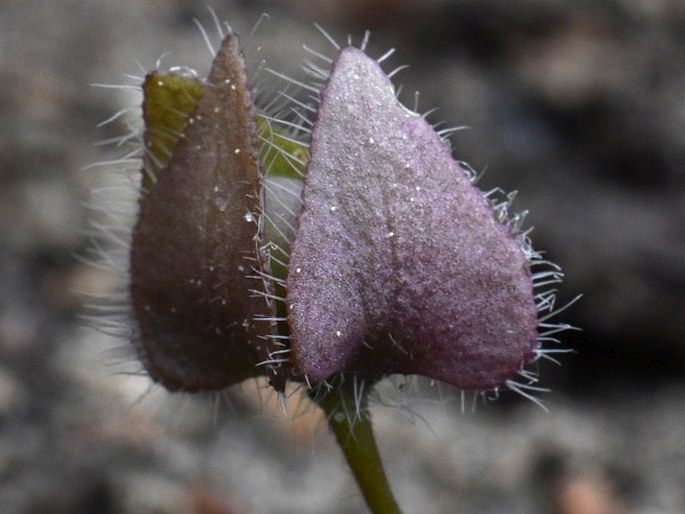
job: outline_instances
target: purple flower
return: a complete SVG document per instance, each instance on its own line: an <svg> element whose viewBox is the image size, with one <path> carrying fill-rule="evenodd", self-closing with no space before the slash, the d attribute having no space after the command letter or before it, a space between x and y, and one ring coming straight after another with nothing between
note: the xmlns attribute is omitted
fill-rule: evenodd
<svg viewBox="0 0 685 514"><path fill-rule="evenodd" d="M487 199L471 183L467 171L451 158L448 148L423 117L404 108L396 98L390 81L376 61L352 46L339 52L322 93L311 136L311 156L304 179L303 206L291 250L286 299L295 369L311 382L321 382L341 373L361 375L375 380L389 373L420 374L466 389L489 389L506 382L534 357L537 344L537 310L530 270L521 235L509 225L498 221Z"/></svg>
<svg viewBox="0 0 685 514"><path fill-rule="evenodd" d="M524 366L549 352L541 346L568 325L548 323L554 311L555 290L539 292L534 288L562 280L559 268L541 259L520 228L522 216L507 213L511 198L479 191L473 184L474 172L451 157L449 147L424 117L402 106L379 63L354 46L339 50L328 72L312 64L310 71L322 83L322 89L294 81L315 93L319 103L314 108L294 100L300 121L311 111L315 119L296 124L254 109L236 36L226 37L193 110L149 192L142 198L131 250L131 288L139 354L151 376L171 390L216 390L258 375L268 375L274 387L283 392L287 378L314 386L348 374L373 382L394 373L423 375L464 389L487 390L506 385L526 395L536 379ZM535 274L530 270L535 266L547 267ZM526 384L514 381L521 374Z"/></svg>

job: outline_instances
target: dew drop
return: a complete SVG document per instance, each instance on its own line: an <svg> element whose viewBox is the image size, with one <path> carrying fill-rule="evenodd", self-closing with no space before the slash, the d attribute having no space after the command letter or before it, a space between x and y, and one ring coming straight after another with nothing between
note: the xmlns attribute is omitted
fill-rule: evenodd
<svg viewBox="0 0 685 514"><path fill-rule="evenodd" d="M214 198L214 203L217 208L220 212L224 212L228 206L229 200L227 197L222 196L218 196Z"/></svg>

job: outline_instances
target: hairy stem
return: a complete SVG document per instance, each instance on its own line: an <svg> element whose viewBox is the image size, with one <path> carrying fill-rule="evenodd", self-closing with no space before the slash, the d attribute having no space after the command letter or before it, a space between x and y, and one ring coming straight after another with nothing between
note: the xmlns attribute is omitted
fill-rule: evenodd
<svg viewBox="0 0 685 514"><path fill-rule="evenodd" d="M367 406L368 400L366 394L359 386L362 382L355 377L345 377L348 379L336 381L334 388L321 397L313 398L325 411L329 426L335 435L337 441L342 450L370 510L375 514L397 514L401 513L390 487L378 451Z"/></svg>

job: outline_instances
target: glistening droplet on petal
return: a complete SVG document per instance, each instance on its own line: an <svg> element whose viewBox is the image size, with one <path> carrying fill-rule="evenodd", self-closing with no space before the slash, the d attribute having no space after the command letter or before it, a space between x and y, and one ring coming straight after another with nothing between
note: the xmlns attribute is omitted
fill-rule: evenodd
<svg viewBox="0 0 685 514"><path fill-rule="evenodd" d="M262 238L258 223L245 221L247 214L258 216L260 173L257 158L256 127L251 95L246 83L243 59L235 36L227 36L217 54L209 76L202 86L202 93L171 153L168 163L141 202L139 220L134 230L131 254L131 294L138 332L136 341L141 358L152 378L171 390L217 390L267 370L256 365L267 353L261 337L274 327L254 321L257 314L268 314L264 297L251 292L261 287L260 281L249 277L251 268L259 268L256 249ZM171 100L151 109L170 109L179 104Z"/></svg>
<svg viewBox="0 0 685 514"><path fill-rule="evenodd" d="M295 369L313 382L320 382L340 373L352 373L375 379L390 373L421 374L462 388L486 389L498 386L516 374L533 357L537 342L537 313L528 261L511 227L496 220L482 193L474 187L431 126L421 117L399 105L389 79L376 62L357 49L348 47L339 53L323 91L311 140L311 156L304 181L303 206L295 239L291 247L290 272L287 282L287 304Z"/></svg>

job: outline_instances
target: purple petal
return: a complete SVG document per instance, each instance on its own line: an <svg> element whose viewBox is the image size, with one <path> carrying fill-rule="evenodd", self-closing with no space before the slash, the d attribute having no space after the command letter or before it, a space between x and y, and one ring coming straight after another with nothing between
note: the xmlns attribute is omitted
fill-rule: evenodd
<svg viewBox="0 0 685 514"><path fill-rule="evenodd" d="M511 377L532 357L537 337L537 316L528 264L517 236L495 219L481 192L475 189L431 126L420 116L405 109L396 99L390 80L376 62L357 49L348 47L339 54L324 90L312 135L311 154L303 190L304 205L291 251L287 301L294 363L298 371L317 383L341 372L362 374L373 379L389 373L421 374L464 388L491 388Z"/></svg>

